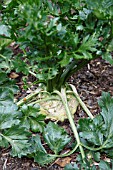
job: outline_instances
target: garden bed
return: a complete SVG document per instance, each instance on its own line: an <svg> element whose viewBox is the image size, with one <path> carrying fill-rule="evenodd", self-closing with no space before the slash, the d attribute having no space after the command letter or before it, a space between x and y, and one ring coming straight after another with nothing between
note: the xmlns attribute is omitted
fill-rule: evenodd
<svg viewBox="0 0 113 170"><path fill-rule="evenodd" d="M85 103L92 113L94 115L98 114L100 111L100 109L97 102L100 96L102 91L110 92L113 97L113 66L110 65L105 61L100 58L90 62L87 66L76 74L75 74L70 78L69 82L75 86L81 98ZM79 154L75 153L73 154L68 157L64 158L59 158L54 162L44 167L39 166L36 162L35 164L33 159L25 158L21 158L21 159L14 157L13 159L9 154L9 150L7 149L3 149L2 151L1 149L0 168L2 170L40 170L38 169L45 170L63 170L66 163L75 162L76 156ZM70 127L69 128L69 124L68 120L63 121L65 122L58 122L58 124L65 128L69 135L73 138L73 134ZM78 121L80 117L84 117L86 116L82 108L79 106L75 115L75 122L77 122ZM20 98L26 95L25 90L21 87L23 87L23 83L21 77L21 76L17 78L17 82L21 84L20 89L23 93L22 96L18 94L17 98ZM64 152L67 152L70 148L69 144L64 150ZM29 82L30 84L32 80L32 77L29 78ZM102 155L102 156L104 160L104 155ZM50 152L48 149L48 153ZM110 159L106 160L109 161L109 160Z"/></svg>
<svg viewBox="0 0 113 170"><path fill-rule="evenodd" d="M65 0L51 1L19 1L10 0L4 1L0 4L0 18L1 22L0 27L0 99L0 143L1 151L0 168L4 170L15 169L29 169L27 170L46 169L76 170L83 169L94 170L98 169L101 170L105 169L110 170L113 165L113 87L113 59L112 55L113 49L113 2L105 0L100 1L96 0L92 3L92 0L75 1L77 2Z"/></svg>

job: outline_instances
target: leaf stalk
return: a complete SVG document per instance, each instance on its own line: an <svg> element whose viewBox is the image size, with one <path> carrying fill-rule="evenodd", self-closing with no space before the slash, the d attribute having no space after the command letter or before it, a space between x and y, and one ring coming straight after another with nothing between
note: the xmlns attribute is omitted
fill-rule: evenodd
<svg viewBox="0 0 113 170"><path fill-rule="evenodd" d="M90 111L86 106L85 104L81 99L78 93L77 92L77 91L74 85L70 84L71 89L72 87L73 93L80 104L83 109L90 118L93 119L94 117Z"/></svg>
<svg viewBox="0 0 113 170"><path fill-rule="evenodd" d="M18 107L19 106L23 105L23 104L31 99L38 94L41 90L39 87L38 89L37 89L32 93L28 95L24 98L20 100L20 101L16 103Z"/></svg>
<svg viewBox="0 0 113 170"><path fill-rule="evenodd" d="M72 117L72 114L71 114L67 100L66 93L64 88L62 88L61 91L61 93L58 91L57 90L53 92L59 95L62 101L62 102L64 105L67 115L69 121L73 132L74 133L74 137L75 137L80 150L83 161L84 161L85 157L85 154L82 146L80 140L77 130L76 126L75 125L74 121Z"/></svg>

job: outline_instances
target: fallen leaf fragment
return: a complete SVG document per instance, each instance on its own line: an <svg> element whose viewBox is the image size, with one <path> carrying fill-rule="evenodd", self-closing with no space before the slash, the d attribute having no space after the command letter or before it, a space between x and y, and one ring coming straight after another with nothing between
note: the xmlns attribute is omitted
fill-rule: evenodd
<svg viewBox="0 0 113 170"><path fill-rule="evenodd" d="M56 164L63 168L64 167L67 165L65 164L69 164L72 158L71 157L67 157L65 158L60 158L55 161Z"/></svg>
<svg viewBox="0 0 113 170"><path fill-rule="evenodd" d="M16 73L15 72L11 72L9 76L10 78L15 79L20 76Z"/></svg>

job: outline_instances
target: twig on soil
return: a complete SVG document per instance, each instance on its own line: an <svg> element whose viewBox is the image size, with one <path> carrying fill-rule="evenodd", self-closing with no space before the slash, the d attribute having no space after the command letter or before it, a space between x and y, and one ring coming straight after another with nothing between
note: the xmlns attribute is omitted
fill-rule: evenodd
<svg viewBox="0 0 113 170"><path fill-rule="evenodd" d="M6 166L7 162L8 159L6 158L4 163L3 166L3 170L6 170Z"/></svg>

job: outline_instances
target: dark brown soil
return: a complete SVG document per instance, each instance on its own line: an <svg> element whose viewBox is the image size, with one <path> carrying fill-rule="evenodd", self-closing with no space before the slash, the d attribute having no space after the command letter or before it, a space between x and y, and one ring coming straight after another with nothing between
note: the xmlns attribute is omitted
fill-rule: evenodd
<svg viewBox="0 0 113 170"><path fill-rule="evenodd" d="M99 114L100 110L97 102L102 92L103 91L110 92L112 96L113 94L113 66L110 65L105 61L100 58L90 62L87 66L76 74L75 74L70 78L69 82L75 85L79 94L81 98L86 104L88 108L89 108L93 115ZM56 165L58 164L59 160L56 161L52 163L52 164L45 167L40 167L38 164L34 163L32 159L24 158L18 159L20 158L14 158L10 157L9 150L1 150L0 155L0 170L47 170L61 170L65 169L63 168L61 163L59 163L61 165ZM75 123L80 117L84 117L86 116L83 110L82 110L79 105L77 112L75 116ZM68 121L66 121L62 123L59 124L61 125L67 130L70 135L73 135L70 129ZM77 154L76 153L72 155L71 155L69 160L72 161L74 161L76 157ZM67 160L63 160L63 159L59 161L66 161L68 162L68 158ZM65 150L68 150L68 148L65 148Z"/></svg>

